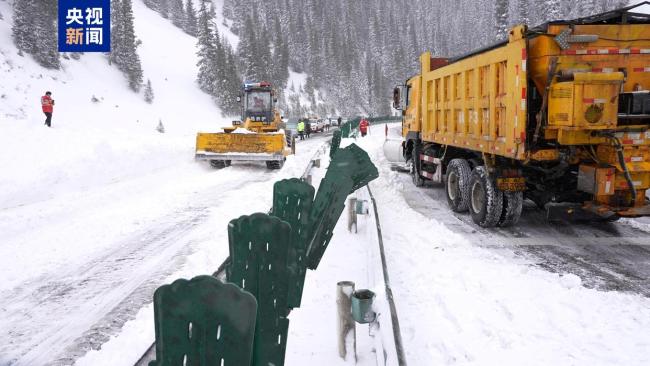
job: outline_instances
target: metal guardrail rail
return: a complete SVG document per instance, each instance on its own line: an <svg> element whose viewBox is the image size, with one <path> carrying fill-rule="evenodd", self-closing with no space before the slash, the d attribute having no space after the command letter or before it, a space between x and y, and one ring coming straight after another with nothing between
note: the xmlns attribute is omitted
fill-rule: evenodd
<svg viewBox="0 0 650 366"><path fill-rule="evenodd" d="M386 296L389 306L391 317L394 342L397 355L398 366L407 366L406 360L398 317L390 282L387 266L381 227L378 213L378 209L376 201L369 186L366 186L372 202L374 213L379 245Z"/></svg>

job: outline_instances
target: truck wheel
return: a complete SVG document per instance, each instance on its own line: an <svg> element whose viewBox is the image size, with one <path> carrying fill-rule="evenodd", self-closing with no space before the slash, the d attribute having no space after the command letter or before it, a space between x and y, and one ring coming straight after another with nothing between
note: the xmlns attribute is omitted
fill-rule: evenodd
<svg viewBox="0 0 650 366"><path fill-rule="evenodd" d="M478 166L473 171L469 182L470 200L469 208L472 219L478 225L486 228L495 226L500 220L503 207L503 193L497 189L495 185L487 174L487 169L483 166Z"/></svg>
<svg viewBox="0 0 650 366"><path fill-rule="evenodd" d="M416 143L413 148L412 156L411 173L413 182L416 187L421 187L424 185L424 181L420 174L420 168L421 164L419 159L420 151L421 147Z"/></svg>
<svg viewBox="0 0 650 366"><path fill-rule="evenodd" d="M468 210L469 206L470 197L469 182L472 170L467 160L463 159L454 159L447 165L447 172L445 182L445 190L449 207L455 212L464 212Z"/></svg>
<svg viewBox="0 0 650 366"><path fill-rule="evenodd" d="M284 161L284 160L279 161L275 160L273 161L266 161L266 163L267 169L274 170L280 169L283 167Z"/></svg>
<svg viewBox="0 0 650 366"><path fill-rule="evenodd" d="M521 216L523 205L523 192L503 192L503 206L501 216L497 225L501 227L506 227L514 225L518 222Z"/></svg>
<svg viewBox="0 0 650 366"><path fill-rule="evenodd" d="M210 164L213 168L220 169L230 166L230 161L228 160L210 160Z"/></svg>

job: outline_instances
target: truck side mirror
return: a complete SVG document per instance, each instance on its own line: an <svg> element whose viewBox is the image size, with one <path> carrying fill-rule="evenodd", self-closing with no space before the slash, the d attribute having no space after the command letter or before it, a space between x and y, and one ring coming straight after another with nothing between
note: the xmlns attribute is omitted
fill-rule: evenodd
<svg viewBox="0 0 650 366"><path fill-rule="evenodd" d="M397 110L401 110L402 109L400 104L401 100L400 93L400 87L395 87L393 91L393 108Z"/></svg>

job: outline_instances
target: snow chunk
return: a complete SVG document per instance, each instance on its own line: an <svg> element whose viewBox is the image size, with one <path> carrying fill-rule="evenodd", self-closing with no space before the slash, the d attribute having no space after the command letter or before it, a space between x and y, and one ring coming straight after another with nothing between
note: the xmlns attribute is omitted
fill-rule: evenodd
<svg viewBox="0 0 650 366"><path fill-rule="evenodd" d="M568 289L571 289L582 286L582 281L580 277L574 274L567 273L569 274L560 275L560 282L562 286Z"/></svg>
<svg viewBox="0 0 650 366"><path fill-rule="evenodd" d="M231 132L231 133L236 134L254 134L255 132L240 127Z"/></svg>

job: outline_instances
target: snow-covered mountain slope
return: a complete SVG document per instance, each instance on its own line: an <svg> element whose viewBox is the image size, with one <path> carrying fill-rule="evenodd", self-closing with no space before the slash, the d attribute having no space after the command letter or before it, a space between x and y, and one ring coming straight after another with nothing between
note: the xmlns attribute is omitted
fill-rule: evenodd
<svg viewBox="0 0 650 366"><path fill-rule="evenodd" d="M191 160L196 130L213 130L227 121L208 95L200 91L196 85L196 39L186 34L138 1L133 1L136 32L142 43L138 49L145 75L152 82L155 98L152 104L146 104L142 95L129 90L125 78L116 68L109 65L103 54L84 54L79 61L62 59L63 70L47 70L36 64L29 55L19 56L11 40L12 11L9 2L0 2L0 11L5 16L0 22L0 143L0 166L5 173L0 178L0 208L12 207L46 198L57 192L74 190L126 176L141 174L143 168L153 170L168 165L171 160ZM46 128L40 106L40 96L50 89L56 102L51 130ZM161 119L167 132L161 135L155 129ZM138 163L144 160L150 161L146 166ZM93 96L100 101L92 102Z"/></svg>

